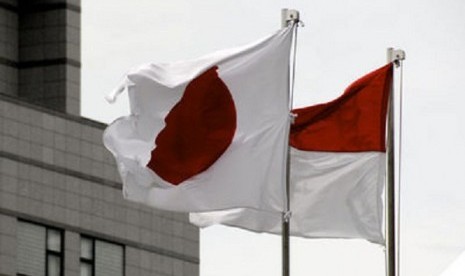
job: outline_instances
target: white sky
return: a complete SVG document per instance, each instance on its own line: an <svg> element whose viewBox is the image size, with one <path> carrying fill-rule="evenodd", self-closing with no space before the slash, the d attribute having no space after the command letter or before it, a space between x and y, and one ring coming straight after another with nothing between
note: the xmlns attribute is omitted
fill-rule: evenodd
<svg viewBox="0 0 465 276"><path fill-rule="evenodd" d="M403 48L407 54L404 69L404 93L402 161L402 176L401 275L437 276L465 249L465 110L462 106L465 98L465 0L389 0L272 1L268 0L180 0L160 1L82 0L82 115L103 122L109 122L128 113L127 102L123 97L114 105L107 104L102 97L112 90L130 67L151 61L172 61L197 57L212 51L244 44L253 41L274 31L280 26L280 9L285 7L298 9L306 26L299 29L295 106L302 106L330 100L338 96L348 84L360 76L384 64L387 47ZM218 226L201 231L201 276L216 276L281 275L280 238L264 234L259 234ZM384 275L384 254L382 248L362 241L291 239L291 272L293 276L321 275L334 276Z"/></svg>

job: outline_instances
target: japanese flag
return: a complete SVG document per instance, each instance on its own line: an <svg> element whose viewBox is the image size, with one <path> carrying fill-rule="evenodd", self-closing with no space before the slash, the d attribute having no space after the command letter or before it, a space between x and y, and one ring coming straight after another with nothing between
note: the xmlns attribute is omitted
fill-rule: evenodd
<svg viewBox="0 0 465 276"><path fill-rule="evenodd" d="M130 115L116 120L104 131L104 144L114 155L123 183L123 195L128 199L166 210L190 212L218 210L241 207L280 213L284 207L285 160L289 130L288 94L289 90L289 60L293 27L288 27L260 41L243 47L220 51L195 60L165 64L154 63L141 66L129 72L119 92L127 87L130 103Z"/></svg>

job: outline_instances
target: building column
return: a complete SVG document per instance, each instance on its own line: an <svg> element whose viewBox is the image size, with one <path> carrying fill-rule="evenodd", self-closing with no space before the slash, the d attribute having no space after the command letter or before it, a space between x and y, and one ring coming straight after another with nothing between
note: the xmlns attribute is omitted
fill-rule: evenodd
<svg viewBox="0 0 465 276"><path fill-rule="evenodd" d="M28 102L58 111L75 115L79 115L80 111L80 17L80 0L65 0L61 1L45 0L20 0L17 10L19 16L18 31L19 35L18 45L19 49L17 66L19 74L18 81L18 96Z"/></svg>

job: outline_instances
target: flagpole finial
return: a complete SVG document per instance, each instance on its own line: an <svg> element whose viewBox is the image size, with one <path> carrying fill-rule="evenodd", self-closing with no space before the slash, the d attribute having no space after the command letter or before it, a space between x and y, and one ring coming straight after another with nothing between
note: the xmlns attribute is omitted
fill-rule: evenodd
<svg viewBox="0 0 465 276"><path fill-rule="evenodd" d="M283 9L281 10L282 20L282 28L284 28L288 26L290 22L292 22L296 23L300 22L300 16L299 11L292 9Z"/></svg>
<svg viewBox="0 0 465 276"><path fill-rule="evenodd" d="M397 65L399 65L399 62L403 60L405 60L406 56L405 51L401 49L395 49L391 47L387 49L387 62L392 62Z"/></svg>

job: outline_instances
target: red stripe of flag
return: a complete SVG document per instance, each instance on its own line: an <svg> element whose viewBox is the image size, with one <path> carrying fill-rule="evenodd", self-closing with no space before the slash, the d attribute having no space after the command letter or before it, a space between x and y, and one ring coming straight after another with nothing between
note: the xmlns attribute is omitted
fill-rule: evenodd
<svg viewBox="0 0 465 276"><path fill-rule="evenodd" d="M291 146L300 150L338 152L386 151L385 141L386 119L389 94L391 89L393 65L390 63L362 77L350 85L339 98L327 103L294 110L297 117L291 129L290 142Z"/></svg>

